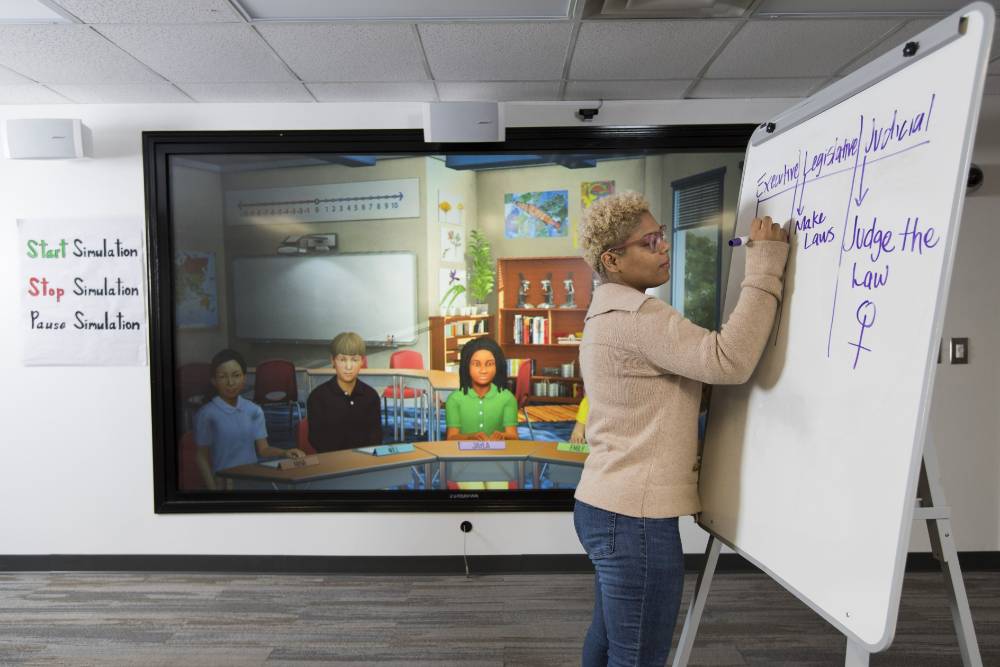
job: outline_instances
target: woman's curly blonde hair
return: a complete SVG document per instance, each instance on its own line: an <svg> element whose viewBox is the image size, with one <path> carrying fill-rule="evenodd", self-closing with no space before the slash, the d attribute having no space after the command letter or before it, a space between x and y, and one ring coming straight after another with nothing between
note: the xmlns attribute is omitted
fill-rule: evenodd
<svg viewBox="0 0 1000 667"><path fill-rule="evenodd" d="M640 214L649 212L650 204L641 193L627 191L611 195L595 202L587 209L581 227L579 237L585 261L602 278L607 278L601 255L609 249L624 243L640 223Z"/></svg>

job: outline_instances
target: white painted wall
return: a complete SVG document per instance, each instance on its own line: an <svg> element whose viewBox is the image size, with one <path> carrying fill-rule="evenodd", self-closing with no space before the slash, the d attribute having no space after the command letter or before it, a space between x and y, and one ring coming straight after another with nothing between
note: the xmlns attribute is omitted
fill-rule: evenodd
<svg viewBox="0 0 1000 667"><path fill-rule="evenodd" d="M10 314L18 312L20 294L16 218L67 218L130 217L139 228L145 223L140 133L145 130L420 128L420 104L384 104L321 104L0 106L0 118L77 117L93 129L94 158L76 161L0 161L0 312L9 314L0 329L0 434L4 465L0 469L0 554L277 554L310 555L438 555L463 553L459 522L468 517L476 526L467 544L469 554L580 553L569 513L154 515L148 368L24 368L19 361L20 332ZM946 488L955 513L955 535L962 550L1000 549L1000 455L997 444L1000 427L1000 368L990 350L1000 343L995 287L1000 264L993 257L1000 238L1000 97L986 98L976 156L988 175L983 189L968 201L945 333L971 338L972 365L940 368L932 429L939 441ZM598 119L608 125L758 122L791 104L787 99L605 103ZM507 112L508 125L576 125L573 103L511 105ZM683 525L684 548L691 553L704 548L704 535L687 520Z"/></svg>

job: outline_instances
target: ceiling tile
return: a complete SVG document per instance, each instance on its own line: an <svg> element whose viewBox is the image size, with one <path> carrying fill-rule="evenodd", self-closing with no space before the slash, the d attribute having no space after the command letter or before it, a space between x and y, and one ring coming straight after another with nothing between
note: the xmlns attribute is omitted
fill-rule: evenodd
<svg viewBox="0 0 1000 667"><path fill-rule="evenodd" d="M624 100L677 99L681 98L691 82L690 80L657 80L627 81L617 80L615 81L568 81L563 99L570 100Z"/></svg>
<svg viewBox="0 0 1000 667"><path fill-rule="evenodd" d="M58 23L67 24L75 23L63 10L59 10L46 4L44 0L1 0L0 5L0 23L29 24L29 23L44 24Z"/></svg>
<svg viewBox="0 0 1000 667"><path fill-rule="evenodd" d="M920 32L934 24L938 20L928 19L908 21L899 31L893 33L875 47L845 68L842 73L847 73L855 70L896 48Z"/></svg>
<svg viewBox="0 0 1000 667"><path fill-rule="evenodd" d="M984 93L987 95L1000 95L1000 76L988 76L986 79Z"/></svg>
<svg viewBox="0 0 1000 667"><path fill-rule="evenodd" d="M115 23L146 24L195 23L229 21L243 22L243 18L234 10L227 0L159 0L58 0L59 5L86 23Z"/></svg>
<svg viewBox="0 0 1000 667"><path fill-rule="evenodd" d="M437 97L432 82L421 82L397 83L310 83L306 85L319 102L352 102L375 101L436 101Z"/></svg>
<svg viewBox="0 0 1000 667"><path fill-rule="evenodd" d="M694 98L776 98L804 97L826 81L826 77L815 78L753 79L703 79L695 87L687 97Z"/></svg>
<svg viewBox="0 0 1000 667"><path fill-rule="evenodd" d="M586 22L582 25L572 59L570 77L576 79L679 79L695 77L738 23L727 20L672 20L638 21L600 21Z"/></svg>
<svg viewBox="0 0 1000 667"><path fill-rule="evenodd" d="M528 82L437 82L437 88L441 101L546 101L558 99L561 81L530 81Z"/></svg>
<svg viewBox="0 0 1000 667"><path fill-rule="evenodd" d="M344 81L408 81L428 79L419 42L412 25L372 24L332 24L277 23L257 25L259 32L302 80L321 82Z"/></svg>
<svg viewBox="0 0 1000 667"><path fill-rule="evenodd" d="M48 83L122 83L161 82L161 78L126 53L102 37L89 27L80 25L0 25L0 64L35 80Z"/></svg>
<svg viewBox="0 0 1000 667"><path fill-rule="evenodd" d="M759 16L816 15L834 16L838 15L895 15L936 14L942 17L958 10L968 4L967 0L879 0L875 3L870 0L807 0L763 0L756 9L755 14ZM996 7L1000 7L997 0L989 0Z"/></svg>
<svg viewBox="0 0 1000 667"><path fill-rule="evenodd" d="M418 28L434 79L448 81L505 81L554 80L562 77L573 26L568 22L521 22L517 23L481 23L421 24Z"/></svg>
<svg viewBox="0 0 1000 667"><path fill-rule="evenodd" d="M193 101L169 83L155 83L153 84L55 84L51 86L54 90L74 102L87 104L118 103L156 103L189 102Z"/></svg>
<svg viewBox="0 0 1000 667"><path fill-rule="evenodd" d="M28 84L33 83L31 80L4 67L0 67L0 85L9 84Z"/></svg>
<svg viewBox="0 0 1000 667"><path fill-rule="evenodd" d="M294 79L287 69L248 24L214 24L174 25L100 25L95 27L104 35L166 78L176 82L257 82L288 81Z"/></svg>
<svg viewBox="0 0 1000 667"><path fill-rule="evenodd" d="M378 0L374 2L335 0L236 0L252 19L277 21L284 20L308 21L313 20L443 20L466 19L480 20L519 19L565 19L570 15L571 0L469 0Z"/></svg>
<svg viewBox="0 0 1000 667"><path fill-rule="evenodd" d="M177 84L180 88L198 102L206 102L211 103L224 102L314 102L313 98L300 82L288 82L286 83L191 83Z"/></svg>
<svg viewBox="0 0 1000 667"><path fill-rule="evenodd" d="M16 85L0 85L0 105L29 104L56 104L69 102L65 98L40 84L26 84Z"/></svg>
<svg viewBox="0 0 1000 667"><path fill-rule="evenodd" d="M885 19L861 19L855 20L835 19L782 20L752 21L744 26L712 64L704 76L713 78L774 77L804 77L827 76L834 74L859 53L867 50L898 24L899 20Z"/></svg>

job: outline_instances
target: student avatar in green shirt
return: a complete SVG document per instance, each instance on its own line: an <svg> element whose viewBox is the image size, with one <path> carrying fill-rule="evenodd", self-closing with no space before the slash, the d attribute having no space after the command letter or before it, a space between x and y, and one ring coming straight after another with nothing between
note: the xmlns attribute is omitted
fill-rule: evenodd
<svg viewBox="0 0 1000 667"><path fill-rule="evenodd" d="M461 351L459 372L460 388L449 396L446 402L446 439L451 440L519 440L517 429L517 401L514 395L507 387L506 360L500 347L492 339L483 337L469 341Z"/></svg>

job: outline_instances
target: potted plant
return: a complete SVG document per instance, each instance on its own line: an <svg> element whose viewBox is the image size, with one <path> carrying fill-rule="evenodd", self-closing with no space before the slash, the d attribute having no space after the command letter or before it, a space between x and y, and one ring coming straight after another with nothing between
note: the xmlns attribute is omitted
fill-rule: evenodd
<svg viewBox="0 0 1000 667"><path fill-rule="evenodd" d="M468 254L471 260L469 279L469 290L475 301L480 314L486 314L487 308L485 301L488 295L494 290L494 262L490 245L485 235L477 229L469 231L468 240Z"/></svg>

